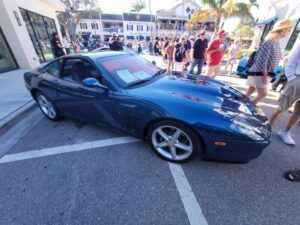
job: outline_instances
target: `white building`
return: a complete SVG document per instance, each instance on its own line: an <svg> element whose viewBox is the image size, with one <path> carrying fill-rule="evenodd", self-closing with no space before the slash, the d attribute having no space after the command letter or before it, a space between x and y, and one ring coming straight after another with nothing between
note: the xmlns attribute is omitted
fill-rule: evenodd
<svg viewBox="0 0 300 225"><path fill-rule="evenodd" d="M104 41L108 39L108 38L112 36L112 33L116 33L118 36L122 37L124 36L123 27L123 18L121 14L107 14L93 13L88 17L90 18L84 18L80 20L76 28L76 32L79 36L81 39L81 37L86 38L91 35L96 38L100 37L101 40Z"/></svg>
<svg viewBox="0 0 300 225"><path fill-rule="evenodd" d="M157 32L159 37L165 37L176 38L180 37L183 33L188 34L195 34L199 29L203 29L207 31L212 33L214 31L215 23L213 20L209 21L204 21L194 26L192 30L188 31L186 25L187 21L191 18L193 14L200 10L202 7L191 0L186 0L176 5L169 10L159 10L156 12L157 26Z"/></svg>
<svg viewBox="0 0 300 225"><path fill-rule="evenodd" d="M78 24L76 28L76 33L82 37L86 37L91 35L96 36L100 35L100 39L103 41L107 41L112 35L114 33L121 37L124 37L125 40L131 39L140 40L144 40L150 39L151 34L155 36L155 18L152 14L152 19L150 14L145 14L135 13L129 12L131 13L115 14L98 14L100 15L93 14L87 18L81 19Z"/></svg>
<svg viewBox="0 0 300 225"><path fill-rule="evenodd" d="M101 40L107 41L111 37L113 33L116 33L118 36L123 37L124 35L123 20L123 16L120 14L103 14L101 15L102 31L102 35L103 39Z"/></svg>
<svg viewBox="0 0 300 225"><path fill-rule="evenodd" d="M60 0L0 0L0 6L1 10L0 17L0 73L3 72L19 68L33 68L38 66L42 62L50 60L54 58L52 47L50 42L52 33L56 32L60 34L59 24L56 17L56 11L63 11L64 9L63 5Z"/></svg>
<svg viewBox="0 0 300 225"><path fill-rule="evenodd" d="M256 23L255 32L255 36L251 48L257 47L260 43L264 41L267 34L272 28L277 21L284 19L288 19L293 20L294 26L289 35L285 38L280 40L280 45L283 50L290 51L294 45L296 41L300 38L299 34L300 30L300 0L289 1L291 0L271 0L267 11L263 18L262 18Z"/></svg>
<svg viewBox="0 0 300 225"><path fill-rule="evenodd" d="M153 37L156 33L155 26L155 18L153 15L147 14L134 13L130 12L132 13L123 13L123 21L124 37L127 41L128 39L143 40L150 40L151 36Z"/></svg>

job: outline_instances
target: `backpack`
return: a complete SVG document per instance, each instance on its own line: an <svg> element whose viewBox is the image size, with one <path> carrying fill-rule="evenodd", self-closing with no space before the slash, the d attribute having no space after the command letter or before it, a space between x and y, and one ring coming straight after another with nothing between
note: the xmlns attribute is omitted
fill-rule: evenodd
<svg viewBox="0 0 300 225"><path fill-rule="evenodd" d="M254 64L255 58L257 51L255 51L251 53L247 62L246 67L249 68Z"/></svg>
<svg viewBox="0 0 300 225"><path fill-rule="evenodd" d="M183 52L180 46L179 48L176 48L175 57L175 61L178 62L182 62L184 57L185 49Z"/></svg>

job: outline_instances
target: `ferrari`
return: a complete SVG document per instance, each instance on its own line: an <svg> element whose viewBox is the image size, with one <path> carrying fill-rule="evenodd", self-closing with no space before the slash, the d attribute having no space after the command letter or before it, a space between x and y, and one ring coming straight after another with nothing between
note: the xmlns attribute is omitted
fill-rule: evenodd
<svg viewBox="0 0 300 225"><path fill-rule="evenodd" d="M64 56L34 70L24 74L25 84L44 115L51 120L58 120L64 117L70 117L115 129L148 142L157 155L169 161L178 163L190 161L197 156L209 160L235 162L247 162L259 156L263 150L271 141L271 128L267 118L259 107L253 105L247 97L233 87L209 77L195 75L176 71L169 73L157 67L143 58L131 53L105 51L96 53L87 53Z"/></svg>

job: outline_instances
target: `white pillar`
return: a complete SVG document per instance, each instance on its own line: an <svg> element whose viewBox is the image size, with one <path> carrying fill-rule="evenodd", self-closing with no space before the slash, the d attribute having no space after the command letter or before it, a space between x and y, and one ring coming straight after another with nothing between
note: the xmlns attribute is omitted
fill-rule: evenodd
<svg viewBox="0 0 300 225"><path fill-rule="evenodd" d="M0 0L0 6L1 10L0 17L0 25L16 60L20 68L35 68L40 64L29 35L25 24L22 18L21 14L17 5L16 0ZM15 11L21 22L21 26L19 25L17 20L14 14Z"/></svg>

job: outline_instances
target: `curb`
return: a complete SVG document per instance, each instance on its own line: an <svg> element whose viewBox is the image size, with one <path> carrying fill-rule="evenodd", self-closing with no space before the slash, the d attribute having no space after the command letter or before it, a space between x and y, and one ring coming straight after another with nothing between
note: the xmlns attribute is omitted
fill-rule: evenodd
<svg viewBox="0 0 300 225"><path fill-rule="evenodd" d="M4 132L8 129L10 128L19 121L21 120L22 116L28 112L33 109L36 104L37 103L33 100L30 100L7 116L0 120L0 134Z"/></svg>

